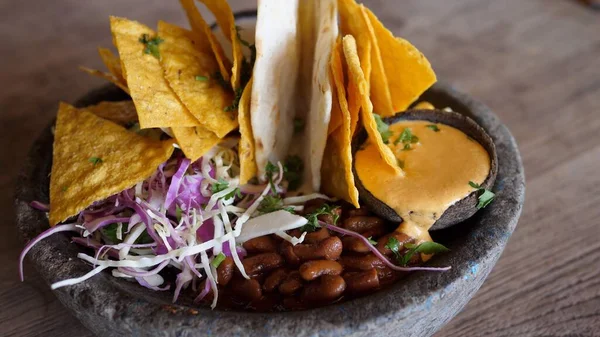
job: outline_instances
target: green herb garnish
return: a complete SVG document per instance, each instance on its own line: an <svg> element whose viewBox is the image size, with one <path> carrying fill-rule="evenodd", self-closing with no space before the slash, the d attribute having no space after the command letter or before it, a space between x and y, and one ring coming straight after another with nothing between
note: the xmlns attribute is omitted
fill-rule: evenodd
<svg viewBox="0 0 600 337"><path fill-rule="evenodd" d="M176 218L178 223L180 222L182 215L182 210L177 204L176 207Z"/></svg>
<svg viewBox="0 0 600 337"><path fill-rule="evenodd" d="M275 185L273 181L274 175L277 173L279 173L279 169L277 165L275 165L270 162L268 162L265 168L265 175L268 182L271 188L272 193L276 195L276 189Z"/></svg>
<svg viewBox="0 0 600 337"><path fill-rule="evenodd" d="M101 158L97 157L92 157L87 160L95 166L98 164L100 164L104 161Z"/></svg>
<svg viewBox="0 0 600 337"><path fill-rule="evenodd" d="M284 210L289 212L294 213L293 207L284 207L283 200L280 196L266 195L259 205L257 210L262 214L274 212L280 210Z"/></svg>
<svg viewBox="0 0 600 337"><path fill-rule="evenodd" d="M160 55L158 45L163 42L165 41L156 35L154 38L150 38L149 34L144 34L139 38L139 42L145 45L144 51L144 54L150 54L154 56L155 58L160 59Z"/></svg>
<svg viewBox="0 0 600 337"><path fill-rule="evenodd" d="M300 133L304 129L305 125L305 121L303 118L296 117L293 121L294 130L294 134Z"/></svg>
<svg viewBox="0 0 600 337"><path fill-rule="evenodd" d="M195 77L196 82L197 81L207 81L208 79L208 77L207 76L197 75Z"/></svg>
<svg viewBox="0 0 600 337"><path fill-rule="evenodd" d="M61 188L62 192L66 192L68 190L68 186L64 186Z"/></svg>
<svg viewBox="0 0 600 337"><path fill-rule="evenodd" d="M314 212L303 216L309 221L301 229L301 231L306 232L313 232L317 230L317 229L321 227L319 223L318 217L321 215L331 215L333 219L333 225L336 225L339 218L339 214L335 210L340 206L331 206L327 204L324 204Z"/></svg>
<svg viewBox="0 0 600 337"><path fill-rule="evenodd" d="M389 125L383 121L383 119L377 114L373 114L375 120L377 125L377 129L381 136L384 143L387 144L389 143L389 139L392 135L392 131L390 130L389 129Z"/></svg>
<svg viewBox="0 0 600 337"><path fill-rule="evenodd" d="M226 257L222 252L215 256L211 262L211 264L214 268L218 268L223 261L224 261Z"/></svg>
<svg viewBox="0 0 600 337"><path fill-rule="evenodd" d="M372 239L372 236L371 236L367 239L372 245L376 245L377 243L377 241Z"/></svg>
<svg viewBox="0 0 600 337"><path fill-rule="evenodd" d="M238 87L235 92L235 96L231 104L231 105L228 106L224 108L225 113L226 112L230 112L238 110L239 106L239 102L243 93L243 87Z"/></svg>
<svg viewBox="0 0 600 337"><path fill-rule="evenodd" d="M284 177L288 182L288 188L292 191L297 190L301 186L303 181L302 176L303 178L304 165L302 159L298 156L289 156L285 159L284 170Z"/></svg>
<svg viewBox="0 0 600 337"><path fill-rule="evenodd" d="M402 150L405 151L411 150L411 145L407 143L408 144L404 144L404 146Z"/></svg>
<svg viewBox="0 0 600 337"><path fill-rule="evenodd" d="M440 130L438 126L434 124L429 124L431 125L426 125L426 127L434 131L435 132L439 132Z"/></svg>
<svg viewBox="0 0 600 337"><path fill-rule="evenodd" d="M409 250L404 254L400 254L401 243L394 237L390 237L385 247L392 251L398 264L405 267L416 253L430 254L441 253L449 251L449 249L442 245L438 243L432 242L424 242L418 245L406 243L402 246Z"/></svg>
<svg viewBox="0 0 600 337"><path fill-rule="evenodd" d="M224 200L227 200L236 197L241 198L242 196L241 190L238 188L236 188L229 193L224 196L223 197Z"/></svg>
<svg viewBox="0 0 600 337"><path fill-rule="evenodd" d="M413 135L411 129L406 127L394 142L394 145L399 145L397 144L402 143L404 144L403 148L404 152L411 149L411 144L414 144L419 142L419 138L417 136Z"/></svg>
<svg viewBox="0 0 600 337"><path fill-rule="evenodd" d="M485 208L487 206L494 200L495 196L496 195L492 192L471 181L469 181L469 185L477 190L479 194L478 199L477 209Z"/></svg>
<svg viewBox="0 0 600 337"><path fill-rule="evenodd" d="M211 190L213 194L216 193L220 192L224 190L229 187L229 183L225 180L223 178L219 178L218 181L211 186Z"/></svg>

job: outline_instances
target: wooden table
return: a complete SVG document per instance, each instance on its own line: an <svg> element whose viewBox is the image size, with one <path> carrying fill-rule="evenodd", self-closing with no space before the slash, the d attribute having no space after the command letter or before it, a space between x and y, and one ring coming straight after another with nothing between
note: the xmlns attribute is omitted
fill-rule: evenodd
<svg viewBox="0 0 600 337"><path fill-rule="evenodd" d="M436 336L600 336L600 14L573 1L561 0L461 0L397 1L373 0L365 1L393 32L410 40L428 56L440 78L448 80L487 103L511 129L519 143L527 173L527 193L525 209L518 227L499 262L482 288L462 312ZM94 47L111 45L107 15L113 14L136 19L154 25L159 18L182 24L185 18L175 1L151 0L56 0L48 1L4 1L0 6L1 93L0 138L2 149L0 156L0 205L4 218L0 240L0 336L92 336L62 306L28 263L25 283L19 282L17 272L18 255L23 245L15 230L12 202L15 178L33 140L54 115L59 100L72 102L87 91L104 83L77 71L77 65L101 66ZM254 8L253 1L232 1L233 9Z"/></svg>

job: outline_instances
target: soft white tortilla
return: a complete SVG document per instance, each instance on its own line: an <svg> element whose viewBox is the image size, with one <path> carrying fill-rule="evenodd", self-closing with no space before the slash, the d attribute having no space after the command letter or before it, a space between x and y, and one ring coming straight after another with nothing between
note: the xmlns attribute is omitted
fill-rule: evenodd
<svg viewBox="0 0 600 337"><path fill-rule="evenodd" d="M338 35L337 0L315 0L314 15L315 19L316 44L313 57L310 103L310 110L306 124L305 145L309 151L305 158L305 179L311 183L313 191L319 191L321 179L321 166L327 138L332 106L332 92L329 71L329 63L332 49Z"/></svg>
<svg viewBox="0 0 600 337"><path fill-rule="evenodd" d="M297 27L299 0L260 0L258 4L258 11L256 27L256 58L253 74L253 83L251 105L251 121L255 142L255 152L259 178L264 178L265 168L268 161L275 163L279 161L283 162L288 152L293 132L293 121L296 111L295 102L297 78L300 59L300 53Z"/></svg>

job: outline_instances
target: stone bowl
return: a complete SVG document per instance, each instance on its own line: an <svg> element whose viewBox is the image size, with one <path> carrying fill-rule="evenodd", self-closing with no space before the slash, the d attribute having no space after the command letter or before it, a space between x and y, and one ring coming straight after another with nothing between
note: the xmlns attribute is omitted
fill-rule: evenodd
<svg viewBox="0 0 600 337"><path fill-rule="evenodd" d="M429 336L438 330L459 312L480 287L501 254L516 225L523 206L525 186L523 169L516 143L509 131L485 105L445 84L436 84L421 97L438 107L449 107L475 120L493 138L498 154L498 172L495 186L496 200L466 221L449 228L432 232L433 238L452 250L434 258L427 263L432 266L453 266L449 272L413 272L397 283L371 295L319 308L301 311L264 313L215 310L194 306L190 298L183 298L176 304L171 303L171 292L155 292L115 277L105 271L82 283L58 289L54 293L65 306L88 328L99 336L302 336ZM19 176L15 203L18 229L24 241L29 241L49 226L45 213L30 208L29 203L34 200L49 202L49 174L52 162L53 137L50 124L33 145ZM85 274L91 267L76 257L80 248L69 240L68 236L59 233L44 240L32 248L28 256L37 270L48 284ZM80 107L106 100L122 100L128 97L116 87L108 86L91 92L76 103Z"/></svg>

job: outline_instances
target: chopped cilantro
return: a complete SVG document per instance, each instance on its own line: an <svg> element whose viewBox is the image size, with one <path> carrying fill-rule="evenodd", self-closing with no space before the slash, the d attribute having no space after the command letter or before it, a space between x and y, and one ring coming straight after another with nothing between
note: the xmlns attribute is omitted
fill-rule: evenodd
<svg viewBox="0 0 600 337"><path fill-rule="evenodd" d="M377 243L377 241L372 239L372 236L371 236L367 239L372 245L376 245Z"/></svg>
<svg viewBox="0 0 600 337"><path fill-rule="evenodd" d="M224 108L225 113L226 112L230 112L238 110L239 104L239 102L243 93L243 87L238 87L235 92L235 96L231 104L231 105L228 106Z"/></svg>
<svg viewBox="0 0 600 337"><path fill-rule="evenodd" d="M212 193L217 193L222 191L229 187L229 183L225 180L223 178L219 178L217 182L212 184L211 189Z"/></svg>
<svg viewBox="0 0 600 337"><path fill-rule="evenodd" d="M279 170L278 166L273 164L270 162L268 162L265 168L265 175L268 182L271 188L271 190L275 195L276 191L275 184L274 185L273 179L274 175L279 172Z"/></svg>
<svg viewBox="0 0 600 337"><path fill-rule="evenodd" d="M138 41L143 44L145 45L144 51L144 54L150 54L154 56L155 58L160 59L160 55L158 45L163 42L165 41L156 35L154 38L149 38L151 37L147 34L143 34L139 39Z"/></svg>
<svg viewBox="0 0 600 337"><path fill-rule="evenodd" d="M389 125L383 121L383 119L377 114L373 114L374 117L377 125L377 129L381 136L384 143L387 144L389 143L389 139L392 135L392 131L390 130L389 129Z"/></svg>
<svg viewBox="0 0 600 337"><path fill-rule="evenodd" d="M397 261L398 260L399 260L401 256L399 250L400 246L400 242L395 237L391 236L392 237L389 237L388 241L384 247L392 251Z"/></svg>
<svg viewBox="0 0 600 337"><path fill-rule="evenodd" d="M284 207L283 200L280 196L266 195L259 205L258 210L262 214L274 212L282 209L287 211L291 213L295 213L293 207Z"/></svg>
<svg viewBox="0 0 600 337"><path fill-rule="evenodd" d="M101 158L97 157L92 157L87 160L95 166L98 164L100 164L104 161Z"/></svg>
<svg viewBox="0 0 600 337"><path fill-rule="evenodd" d="M434 124L429 124L431 125L426 125L426 127L434 131L435 132L439 132L440 130L438 126Z"/></svg>
<svg viewBox="0 0 600 337"><path fill-rule="evenodd" d="M63 191L61 192L66 192L68 190L68 186L63 186L61 190Z"/></svg>
<svg viewBox="0 0 600 337"><path fill-rule="evenodd" d="M208 79L208 77L207 76L197 75L196 77L195 75L195 80L198 81L207 81Z"/></svg>
<svg viewBox="0 0 600 337"><path fill-rule="evenodd" d="M226 194L223 198L225 200L230 199L236 197L241 198L242 196L241 190L238 188L233 189L230 193Z"/></svg>
<svg viewBox="0 0 600 337"><path fill-rule="evenodd" d="M400 142L404 144L403 149L404 150L406 151L411 149L410 143L411 144L417 143L419 142L419 138L417 136L413 135L411 129L406 127L394 142L394 145L398 145Z"/></svg>
<svg viewBox="0 0 600 337"><path fill-rule="evenodd" d="M288 188L293 191L298 189L302 184L303 180L302 178L302 174L304 170L304 164L302 160L299 156L289 156L285 159L284 170L284 177L288 182Z"/></svg>
<svg viewBox="0 0 600 337"><path fill-rule="evenodd" d="M182 210L177 204L176 207L176 218L178 223L181 219L182 215Z"/></svg>
<svg viewBox="0 0 600 337"><path fill-rule="evenodd" d="M296 117L293 121L294 130L294 134L300 133L304 129L305 125L305 121L303 118Z"/></svg>
<svg viewBox="0 0 600 337"><path fill-rule="evenodd" d="M404 266L408 264L413 256L417 253L431 254L447 252L449 249L442 245L438 243L432 242L424 242L418 245L407 243L404 244L403 247L409 250L404 254L400 253L401 243L394 237L390 237L385 247L392 251L396 260L399 265Z"/></svg>
<svg viewBox="0 0 600 337"><path fill-rule="evenodd" d="M218 268L223 261L224 261L226 257L221 251L219 254L215 256L211 262L211 264L214 268Z"/></svg>
<svg viewBox="0 0 600 337"><path fill-rule="evenodd" d="M301 231L306 232L313 232L317 230L317 229L321 227L319 223L318 216L323 215L331 215L333 219L333 225L336 225L339 218L339 214L335 210L340 206L333 206L326 204L322 205L322 206L312 213L303 216L309 221L301 229Z"/></svg>
<svg viewBox="0 0 600 337"><path fill-rule="evenodd" d="M408 144L404 144L404 146L402 150L405 151L411 150L411 145L407 143Z"/></svg>
<svg viewBox="0 0 600 337"><path fill-rule="evenodd" d="M469 185L474 188L476 189L479 194L478 199L477 209L481 209L486 207L487 206L494 200L495 196L496 195L492 192L471 181L469 181Z"/></svg>

